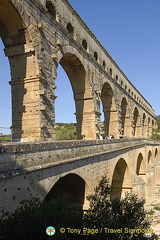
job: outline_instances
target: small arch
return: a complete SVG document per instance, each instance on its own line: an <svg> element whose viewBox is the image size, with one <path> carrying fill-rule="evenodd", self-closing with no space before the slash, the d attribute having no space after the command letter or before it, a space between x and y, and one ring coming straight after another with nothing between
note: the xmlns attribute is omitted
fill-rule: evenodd
<svg viewBox="0 0 160 240"><path fill-rule="evenodd" d="M74 33L74 28L71 23L68 23L66 29L67 29L69 34L73 37Z"/></svg>
<svg viewBox="0 0 160 240"><path fill-rule="evenodd" d="M121 86L123 86L123 81L121 79Z"/></svg>
<svg viewBox="0 0 160 240"><path fill-rule="evenodd" d="M116 81L118 81L118 75L116 75Z"/></svg>
<svg viewBox="0 0 160 240"><path fill-rule="evenodd" d="M157 159L158 161L158 149L156 147L155 152L155 157L154 155L156 161Z"/></svg>
<svg viewBox="0 0 160 240"><path fill-rule="evenodd" d="M98 53L96 52L94 52L94 57L97 62L98 59Z"/></svg>
<svg viewBox="0 0 160 240"><path fill-rule="evenodd" d="M103 66L104 70L106 67L106 63L107 62L103 61Z"/></svg>
<svg viewBox="0 0 160 240"><path fill-rule="evenodd" d="M67 197L68 200L71 205L78 207L83 208L85 193L85 182L79 175L71 173L70 173L65 176L60 178L54 185L46 196L45 199L46 201L50 201L54 199L57 199L64 196Z"/></svg>
<svg viewBox="0 0 160 240"><path fill-rule="evenodd" d="M125 194L126 192L130 192L132 188L131 185L131 177L128 166L127 165L126 161L122 158L120 158L115 167L113 174L111 187L112 189L111 196L111 200L113 200L115 198L121 198L126 195Z"/></svg>
<svg viewBox="0 0 160 240"><path fill-rule="evenodd" d="M46 7L48 10L48 11L55 20L56 18L56 11L54 6L52 2L51 1L47 1L46 3Z"/></svg>
<svg viewBox="0 0 160 240"><path fill-rule="evenodd" d="M150 124L150 116L148 119L148 124Z"/></svg>
<svg viewBox="0 0 160 240"><path fill-rule="evenodd" d="M147 179L146 178L146 158L143 157L142 153L139 153L137 159L135 169L134 180L133 185L133 189L134 195L135 193L138 197L139 198L144 198L145 200L146 196L146 187L145 183Z"/></svg>
<svg viewBox="0 0 160 240"><path fill-rule="evenodd" d="M87 46L88 48L87 43L87 42L84 38L82 41L82 45L85 50L87 51Z"/></svg>
<svg viewBox="0 0 160 240"><path fill-rule="evenodd" d="M143 113L143 120L142 118L143 125L144 125L146 117L145 113Z"/></svg>
<svg viewBox="0 0 160 240"><path fill-rule="evenodd" d="M130 93L130 89L129 88L128 93Z"/></svg>
<svg viewBox="0 0 160 240"><path fill-rule="evenodd" d="M112 68L110 68L110 75L111 77L113 73L112 72Z"/></svg>
<svg viewBox="0 0 160 240"><path fill-rule="evenodd" d="M127 85L125 85L125 90L127 90Z"/></svg>
<svg viewBox="0 0 160 240"><path fill-rule="evenodd" d="M152 159L152 155L151 150L149 150L148 155L148 163L150 166L153 162Z"/></svg>
<svg viewBox="0 0 160 240"><path fill-rule="evenodd" d="M140 176L141 175L145 175L146 173L146 169L144 159L142 154L140 152L137 159L137 161L136 174Z"/></svg>

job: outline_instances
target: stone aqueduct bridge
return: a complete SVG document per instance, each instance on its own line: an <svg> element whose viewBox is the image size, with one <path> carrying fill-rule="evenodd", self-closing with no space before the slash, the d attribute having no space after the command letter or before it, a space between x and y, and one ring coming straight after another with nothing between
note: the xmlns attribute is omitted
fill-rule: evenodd
<svg viewBox="0 0 160 240"><path fill-rule="evenodd" d="M58 65L60 64L68 75L72 88L75 101L77 125L77 136L80 140L84 134L87 140L93 140L98 138L100 133L100 102L102 102L105 122L105 134L117 137L121 134L136 138L142 137L147 138L152 134L152 130L156 124L156 120L154 112L150 105L131 83L117 65L69 3L67 0L0 0L0 36L2 39L5 47L4 51L10 62L11 73L12 103L12 119L13 141L27 141L31 140L42 141L49 141L55 139L55 113L54 104L56 97L54 93Z"/></svg>
<svg viewBox="0 0 160 240"><path fill-rule="evenodd" d="M110 198L125 196L125 192L130 191L137 193L139 197L146 198L147 204L160 196L160 144L151 140L146 140L152 135L152 129L156 127L156 119L153 109L127 78L72 7L67 0L0 0L0 35L5 47L4 51L10 62L11 73L12 103L12 119L13 141L20 141L18 143L0 144L0 209L9 210L15 208L21 199L29 198L35 196L48 200L61 195L65 192L69 197L71 202L82 205L87 208L85 196L93 192L93 190L104 173L108 177L113 190ZM57 70L59 64L63 67L69 78L73 91L76 109L77 129L77 138L82 140L82 134L86 137L85 141L81 140L64 142L53 142L55 135L55 113L54 104L56 97L54 93ZM114 135L116 139L121 135L126 135L129 139L113 140L98 140L100 133L100 102L102 102L105 124L105 135ZM20 143L24 142L33 141L29 143Z"/></svg>
<svg viewBox="0 0 160 240"><path fill-rule="evenodd" d="M160 198L160 142L156 142L152 140L144 139L135 139L107 140L92 140L84 141L84 140L57 142L23 143L17 143L1 144L0 147L0 210L10 210L16 207L20 200L38 196L42 200L49 200L63 195L63 193L67 194L72 203L82 205L86 210L87 206L86 196L93 192L94 187L97 185L102 175L106 175L112 187L112 191L111 198L124 196L127 191L133 192L146 199L147 204L151 203L156 198Z"/></svg>

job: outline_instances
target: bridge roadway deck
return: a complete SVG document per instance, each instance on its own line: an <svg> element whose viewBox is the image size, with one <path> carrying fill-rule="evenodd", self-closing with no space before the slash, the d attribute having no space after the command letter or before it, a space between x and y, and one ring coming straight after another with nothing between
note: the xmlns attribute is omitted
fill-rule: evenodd
<svg viewBox="0 0 160 240"><path fill-rule="evenodd" d="M88 204L85 197L92 193L102 176L106 175L110 182L114 190L111 196L124 196L126 192L132 191L140 197L145 199L148 205L156 199L160 199L160 142L147 139L114 139L112 140L95 140L67 141L15 143L0 143L0 186L1 190L0 199L0 210L8 211L16 209L21 200L28 199L34 197L39 197L42 201L49 196L53 197L51 192L56 185L61 183L58 192L68 191L68 186L70 194L74 197L77 196L84 201L83 206L84 210L88 208ZM80 192L83 195L79 196Z"/></svg>
<svg viewBox="0 0 160 240"><path fill-rule="evenodd" d="M105 154L110 154L117 152L117 156L119 151L128 151L137 148L141 148L147 145L154 146L160 145L160 142L155 141L148 139L116 139L108 140L92 140L88 141L84 140L78 141L63 141L45 142L23 143L0 143L0 178L6 178L25 173L47 168L54 166L59 165L66 163L77 161L88 158Z"/></svg>

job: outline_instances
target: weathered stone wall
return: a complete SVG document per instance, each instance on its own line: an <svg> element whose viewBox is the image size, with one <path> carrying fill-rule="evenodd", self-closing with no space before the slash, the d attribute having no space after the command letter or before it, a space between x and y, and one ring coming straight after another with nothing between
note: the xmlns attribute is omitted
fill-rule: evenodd
<svg viewBox="0 0 160 240"><path fill-rule="evenodd" d="M39 168L41 165L41 168L47 166L47 167L53 164L58 164L63 163L66 161L73 161L81 159L87 156L94 156L99 155L105 153L111 153L114 151L118 151L123 149L130 148L135 146L141 146L141 147L145 146L146 142L150 142L148 140L140 139L135 139L129 140L121 139L120 141L116 140L98 140L92 141L94 140L88 141L70 141L46 143L34 143L2 144L0 147L1 174L8 174L8 176L13 176L15 171L21 173Z"/></svg>
<svg viewBox="0 0 160 240"><path fill-rule="evenodd" d="M157 142L145 139L133 139L132 141L123 139L119 142L115 140L75 141L51 143L24 143L18 144L14 143L10 144L1 144L0 149L0 162L1 166L0 179L1 190L0 201L0 209L10 210L15 208L21 200L37 196L42 200L44 199L58 181L64 177L73 174L81 178L85 181L85 197L89 194L93 192L94 187L96 186L102 175L106 175L113 189L112 197L119 196L123 197L126 192L135 192L140 197L145 197L147 205L160 196L159 191L159 177L158 173L160 164L160 144ZM84 198L84 208L87 208L87 202Z"/></svg>

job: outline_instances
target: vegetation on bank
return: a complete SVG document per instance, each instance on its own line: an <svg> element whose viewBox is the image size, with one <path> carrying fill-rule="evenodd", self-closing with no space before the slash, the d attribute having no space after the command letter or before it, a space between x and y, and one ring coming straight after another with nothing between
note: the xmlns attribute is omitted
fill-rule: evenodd
<svg viewBox="0 0 160 240"><path fill-rule="evenodd" d="M57 123L55 124L56 140L60 141L63 140L75 140L77 139L76 130L76 123ZM151 138L151 139L156 140L160 140L160 114L157 118L157 129L155 129ZM11 140L11 134L7 134L9 135L4 135L0 136L0 142L10 142ZM104 131L104 122L102 122L101 125L101 133L105 132Z"/></svg>
<svg viewBox="0 0 160 240"><path fill-rule="evenodd" d="M11 140L11 134L7 134L9 135L4 135L0 136L0 142L10 142Z"/></svg>
<svg viewBox="0 0 160 240"><path fill-rule="evenodd" d="M56 123L55 132L56 130L56 140L75 140L77 139L76 132L76 124L74 123Z"/></svg>
<svg viewBox="0 0 160 240"><path fill-rule="evenodd" d="M55 124L56 140L75 140L77 139L76 132L76 124L74 123L57 123ZM9 135L1 135L0 138L0 142L11 142L11 134L7 134Z"/></svg>
<svg viewBox="0 0 160 240"><path fill-rule="evenodd" d="M75 140L77 139L76 132L76 123L56 123L56 140ZM151 139L160 141L160 115L158 115L157 118L157 127L153 132L153 136L152 134ZM104 133L105 129L104 128L104 122L102 122L101 125L101 133Z"/></svg>
<svg viewBox="0 0 160 240"><path fill-rule="evenodd" d="M31 200L24 200L14 213L4 213L0 221L0 239L3 240L46 240L51 239L62 240L104 240L108 239L113 240L117 240L121 239L126 240L130 239L137 240L157 240L157 236L155 234L145 235L146 231L153 232L150 228L150 224L146 219L146 213L144 209L144 200L139 200L135 195L127 194L126 197L121 200L117 199L110 201L111 189L105 176L103 177L95 189L94 194L87 197L90 204L89 210L83 211L70 204L65 197L49 202L42 202L38 199L34 198ZM55 235L49 237L46 233L46 228L49 226L53 226L56 230ZM71 231L72 228L75 231Z"/></svg>

